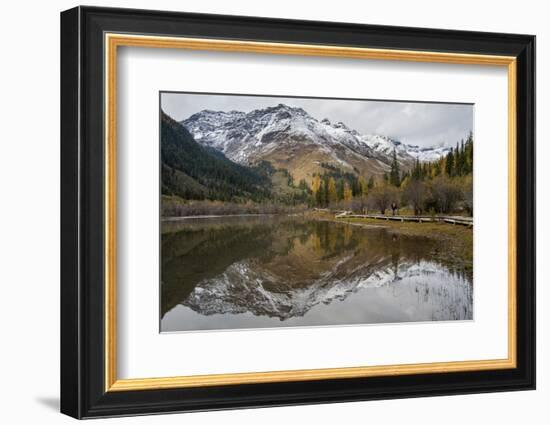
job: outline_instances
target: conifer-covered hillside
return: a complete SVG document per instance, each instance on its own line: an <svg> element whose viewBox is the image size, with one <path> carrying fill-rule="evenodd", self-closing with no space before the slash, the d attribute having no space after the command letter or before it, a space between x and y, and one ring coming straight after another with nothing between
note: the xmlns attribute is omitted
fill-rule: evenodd
<svg viewBox="0 0 550 425"><path fill-rule="evenodd" d="M162 173L162 195L175 195L185 199L208 199L226 201L239 199L257 201L269 197L270 191L270 179L248 167L237 164L231 161L218 151L199 145L185 128L166 114L161 111L161 151Z"/></svg>

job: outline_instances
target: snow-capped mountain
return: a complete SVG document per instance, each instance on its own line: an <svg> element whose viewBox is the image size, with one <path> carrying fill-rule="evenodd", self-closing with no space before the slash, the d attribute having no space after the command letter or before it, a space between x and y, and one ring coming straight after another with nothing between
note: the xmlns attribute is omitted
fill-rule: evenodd
<svg viewBox="0 0 550 425"><path fill-rule="evenodd" d="M376 151L391 157L395 148L397 159L404 163L412 158L421 162L426 162L435 161L446 155L450 152L451 148L442 146L438 147L422 147L415 145L405 144L385 136L377 135L363 135L365 136L360 136L364 141L367 144Z"/></svg>
<svg viewBox="0 0 550 425"><path fill-rule="evenodd" d="M238 111L225 112L204 110L193 115L181 122L199 143L216 149L222 152L230 159L240 164L251 165L261 160L268 160L276 166L287 168L295 177L302 178L321 171L324 163L357 174L380 174L389 170L394 148L398 161L405 167L411 166L415 159L422 161L431 161L446 154L447 148L430 149L405 144L387 137L378 135L363 135L341 122L332 123L327 119L317 120L301 108L280 104L276 106L256 110L246 113Z"/></svg>
<svg viewBox="0 0 550 425"><path fill-rule="evenodd" d="M403 262L396 266L391 264L391 258L385 258L378 264L362 264L350 270L346 270L353 261L353 255L342 259L334 269L305 284L294 287L280 281L281 277L263 269L253 262L245 261L233 264L217 277L205 280L197 285L182 304L203 315L252 313L256 316L265 316L279 319L283 321L295 317L302 317L317 305L341 301L360 291L387 286L395 286L397 291L401 281L407 280L406 294L416 299L418 303L428 303L438 305L445 313L442 317L452 316L455 320L471 318L471 290L467 281L459 279L450 287L447 276L440 266L430 262ZM430 298L422 299L420 295L430 293ZM274 288L287 287L287 290L270 290ZM434 311L434 318L442 311Z"/></svg>

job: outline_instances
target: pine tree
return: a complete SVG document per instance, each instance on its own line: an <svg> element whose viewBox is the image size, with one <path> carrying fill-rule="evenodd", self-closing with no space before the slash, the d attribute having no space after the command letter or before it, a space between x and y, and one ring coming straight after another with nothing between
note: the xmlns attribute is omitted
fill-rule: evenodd
<svg viewBox="0 0 550 425"><path fill-rule="evenodd" d="M363 196L361 197L366 197L368 193L369 188L367 182L363 176L359 176L358 183L359 188L358 195Z"/></svg>
<svg viewBox="0 0 550 425"><path fill-rule="evenodd" d="M336 196L337 200L341 200L344 199L344 181L341 179L337 179L339 180L335 180L336 186Z"/></svg>
<svg viewBox="0 0 550 425"><path fill-rule="evenodd" d="M422 166L422 171L421 173L423 181L428 175L429 177L429 165L428 163L424 163Z"/></svg>
<svg viewBox="0 0 550 425"><path fill-rule="evenodd" d="M465 173L467 174L472 172L473 170L473 136L472 132L470 132L466 141L465 146Z"/></svg>
<svg viewBox="0 0 550 425"><path fill-rule="evenodd" d="M396 152L395 148L393 151L393 155L390 172L389 176L389 180L390 184L395 185L393 186L399 187L401 179L400 178L400 173L399 164L397 160Z"/></svg>
<svg viewBox="0 0 550 425"><path fill-rule="evenodd" d="M317 191L315 194L315 201L318 206L323 207L326 205L326 193L324 181L319 178L319 186Z"/></svg>
<svg viewBox="0 0 550 425"><path fill-rule="evenodd" d="M459 176L461 171L460 168L460 155L459 144L457 141L454 151L454 162L453 175L455 176Z"/></svg>
<svg viewBox="0 0 550 425"><path fill-rule="evenodd" d="M453 151L451 148L451 151L447 154L445 164L445 172L448 176L452 176L454 171L454 158Z"/></svg>
<svg viewBox="0 0 550 425"><path fill-rule="evenodd" d="M359 182L359 180L361 177L357 178L353 178L350 185L352 193L353 196L357 196L361 195L362 189L361 191L361 186Z"/></svg>
<svg viewBox="0 0 550 425"><path fill-rule="evenodd" d="M413 169L411 173L411 179L416 180L421 180L422 178L422 170L420 162L418 159L416 159Z"/></svg>
<svg viewBox="0 0 550 425"><path fill-rule="evenodd" d="M464 141L462 140L461 139L460 154L460 175L464 175L465 174L466 162L464 145Z"/></svg>

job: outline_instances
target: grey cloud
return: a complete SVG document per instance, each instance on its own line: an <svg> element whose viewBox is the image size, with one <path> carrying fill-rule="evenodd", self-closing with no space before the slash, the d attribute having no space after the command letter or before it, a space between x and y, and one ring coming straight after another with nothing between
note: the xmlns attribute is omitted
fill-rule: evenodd
<svg viewBox="0 0 550 425"><path fill-rule="evenodd" d="M466 137L473 128L474 105L456 104L424 103L393 101L313 99L258 96L249 96L173 93L161 93L161 108L176 120L183 120L195 113L205 109L224 111L236 110L246 112L283 103L292 106L301 107L317 119L327 118L332 122L341 121L363 134L381 134L397 139L405 143L426 147L443 145L454 146L456 142Z"/></svg>

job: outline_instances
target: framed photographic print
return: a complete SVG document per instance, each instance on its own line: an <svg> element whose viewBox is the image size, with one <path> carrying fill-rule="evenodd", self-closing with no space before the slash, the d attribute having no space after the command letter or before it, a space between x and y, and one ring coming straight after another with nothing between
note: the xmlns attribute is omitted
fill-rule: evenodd
<svg viewBox="0 0 550 425"><path fill-rule="evenodd" d="M62 194L61 365L61 412L81 418L531 389L535 388L535 109L535 36L119 9L79 7L61 13L61 190Z"/></svg>

